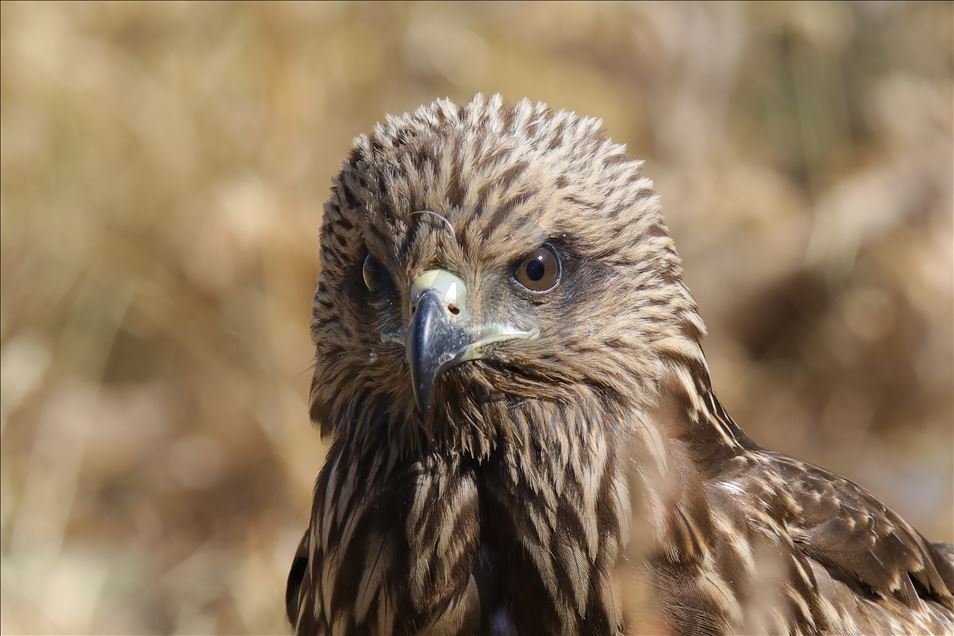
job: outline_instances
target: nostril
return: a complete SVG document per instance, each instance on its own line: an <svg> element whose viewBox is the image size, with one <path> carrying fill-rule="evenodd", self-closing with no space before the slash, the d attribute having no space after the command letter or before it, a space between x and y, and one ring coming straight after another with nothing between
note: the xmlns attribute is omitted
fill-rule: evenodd
<svg viewBox="0 0 954 636"><path fill-rule="evenodd" d="M412 315L414 315L416 311L416 304L414 305L412 305L411 312Z"/></svg>
<svg viewBox="0 0 954 636"><path fill-rule="evenodd" d="M448 309L453 315L457 315L461 312L460 311L459 307L455 304L451 303L452 304L448 304Z"/></svg>

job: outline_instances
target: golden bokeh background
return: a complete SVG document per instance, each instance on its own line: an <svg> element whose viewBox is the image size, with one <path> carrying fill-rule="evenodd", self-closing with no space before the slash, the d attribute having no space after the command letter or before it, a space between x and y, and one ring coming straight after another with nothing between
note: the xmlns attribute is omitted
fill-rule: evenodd
<svg viewBox="0 0 954 636"><path fill-rule="evenodd" d="M502 93L509 101L527 96L603 118L610 135L648 163L711 334L705 342L717 390L740 424L760 443L835 470L862 483L933 539L952 541L954 253L952 249L952 106L952 3L758 4L72 4L3 2L2 11L2 276L2 508L2 632L7 633L282 633L284 578L307 514L324 447L306 418L311 348L307 332L322 204L351 139L390 112L402 112L441 95L464 101L478 91Z"/></svg>

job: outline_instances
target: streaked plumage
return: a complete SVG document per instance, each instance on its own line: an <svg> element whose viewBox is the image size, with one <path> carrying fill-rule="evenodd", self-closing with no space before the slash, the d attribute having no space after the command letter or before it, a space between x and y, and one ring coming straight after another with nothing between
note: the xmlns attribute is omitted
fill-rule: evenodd
<svg viewBox="0 0 954 636"><path fill-rule="evenodd" d="M944 633L954 628L954 573L950 546L933 545L859 486L812 466L761 449L740 430L714 395L700 342L705 327L688 290L651 181L600 130L600 122L526 100L513 107L480 95L462 107L443 100L387 121L356 141L325 207L312 331L317 350L311 397L313 418L334 441L316 484L312 518L289 577L288 615L299 634L466 634L621 633L627 626L624 581L643 571L654 589L654 606L673 633ZM434 314L447 323L514 335L472 347L436 372L433 387L411 383L419 374L415 334L427 295L409 295L434 273L452 289L467 290L462 316ZM512 280L515 265L546 242L563 260L559 285L548 293L530 294ZM373 294L361 279L367 256L387 275Z"/></svg>

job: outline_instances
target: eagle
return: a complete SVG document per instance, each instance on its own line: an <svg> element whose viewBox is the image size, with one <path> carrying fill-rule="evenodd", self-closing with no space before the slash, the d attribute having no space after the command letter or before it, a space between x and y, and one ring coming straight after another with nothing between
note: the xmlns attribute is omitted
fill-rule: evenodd
<svg viewBox="0 0 954 636"><path fill-rule="evenodd" d="M954 631L954 547L932 543L862 487L823 469L762 448L743 432L716 397L700 341L706 331L661 212L660 198L641 165L607 137L599 120L525 99L511 106L499 96L478 95L462 106L444 99L379 124L355 140L324 207L311 332L316 351L309 415L332 441L314 488L311 518L287 578L286 605L291 626L300 635L519 634L623 634L634 627L627 583L644 577L660 633L936 634Z"/></svg>

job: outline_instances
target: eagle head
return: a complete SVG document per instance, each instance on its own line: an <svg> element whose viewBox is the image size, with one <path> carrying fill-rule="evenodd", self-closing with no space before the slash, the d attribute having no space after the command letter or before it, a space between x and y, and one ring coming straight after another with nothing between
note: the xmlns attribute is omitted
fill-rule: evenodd
<svg viewBox="0 0 954 636"><path fill-rule="evenodd" d="M634 400L653 389L669 356L691 356L704 329L692 298L681 279L681 267L650 180L640 174L640 162L627 158L624 147L605 138L598 120L526 100L509 107L497 96L478 96L462 107L443 99L377 125L371 134L358 137L334 184L323 214L320 275L314 301L312 333L317 352L311 395L312 416L327 431L346 436L381 435L410 449L431 444L471 454L486 454L506 431L507 412L533 402L574 405L597 399L602 410Z"/></svg>

